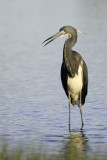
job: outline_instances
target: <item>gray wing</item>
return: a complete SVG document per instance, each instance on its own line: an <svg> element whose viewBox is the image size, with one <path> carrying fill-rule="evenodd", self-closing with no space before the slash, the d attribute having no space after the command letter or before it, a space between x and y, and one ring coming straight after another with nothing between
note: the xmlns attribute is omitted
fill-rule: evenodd
<svg viewBox="0 0 107 160"><path fill-rule="evenodd" d="M82 94L82 98L81 96L82 100L82 105L84 105L86 96L88 91L88 72L87 67L85 61L83 61L83 83Z"/></svg>
<svg viewBox="0 0 107 160"><path fill-rule="evenodd" d="M68 74L65 64L65 62L62 62L61 71L61 77L62 85L67 96L68 96L67 87L67 80Z"/></svg>

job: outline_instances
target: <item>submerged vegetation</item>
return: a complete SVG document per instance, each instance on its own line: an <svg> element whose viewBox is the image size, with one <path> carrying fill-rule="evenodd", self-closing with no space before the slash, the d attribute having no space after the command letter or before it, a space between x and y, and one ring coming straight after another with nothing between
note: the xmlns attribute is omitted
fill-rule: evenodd
<svg viewBox="0 0 107 160"><path fill-rule="evenodd" d="M56 154L53 154L45 153L40 150L40 152L36 152L32 149L27 149L27 150L20 148L14 150L10 150L9 146L5 144L3 145L2 146L0 150L0 160L107 160L107 155L101 156L97 156L100 154L96 155L89 155L86 157L80 157L81 153L79 153L76 149L70 154L66 154L66 157L65 155L62 151L60 154L60 152Z"/></svg>

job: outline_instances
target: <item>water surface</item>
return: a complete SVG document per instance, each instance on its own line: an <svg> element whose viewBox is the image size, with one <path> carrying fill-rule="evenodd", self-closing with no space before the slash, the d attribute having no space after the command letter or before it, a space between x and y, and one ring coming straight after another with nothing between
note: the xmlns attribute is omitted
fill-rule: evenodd
<svg viewBox="0 0 107 160"><path fill-rule="evenodd" d="M42 146L49 153L63 152L66 156L70 156L75 148L81 150L80 156L86 156L91 153L97 152L99 149L102 154L106 153L107 145L107 99L107 62L106 64L107 54L106 52L107 48L106 41L107 43L107 22L106 18L107 12L107 0L96 0L92 1L84 0L68 0L61 2L56 0L52 1L47 0L47 2L42 0L38 1L22 0L15 1L12 0L8 1L0 1L0 143L4 138L12 147L19 144L25 147L28 145L33 145L36 149ZM79 107L71 107L71 130L69 133L68 116L68 100L63 90L60 79L60 69L62 61L63 46L65 38L57 40L46 47L42 47L41 43L50 36L58 32L59 29L65 25L71 25L87 33L87 36L79 34L78 38L78 42L73 49L79 52L87 63L89 74L89 85L88 94L85 105L83 108L84 127L83 131L80 130L81 124Z"/></svg>

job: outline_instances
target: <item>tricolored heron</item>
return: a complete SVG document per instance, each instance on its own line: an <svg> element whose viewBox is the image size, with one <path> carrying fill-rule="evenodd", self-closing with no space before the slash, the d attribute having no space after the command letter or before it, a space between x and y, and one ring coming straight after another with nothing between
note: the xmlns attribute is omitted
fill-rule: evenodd
<svg viewBox="0 0 107 160"><path fill-rule="evenodd" d="M63 60L61 68L61 79L63 87L67 96L69 100L69 128L70 126L70 120L71 104L71 102L73 106L77 104L80 109L81 118L82 124L82 129L84 124L83 122L82 113L82 105L84 105L86 96L87 95L88 81L88 74L87 67L85 62L81 56L80 54L75 51L72 50L72 48L75 44L77 41L77 32L83 33L85 33L81 31L76 29L71 26L65 26L61 28L58 33L45 40L46 41L42 42L46 44L43 46L47 46L46 45L59 37L65 36L68 35L68 37L65 42L63 52Z"/></svg>

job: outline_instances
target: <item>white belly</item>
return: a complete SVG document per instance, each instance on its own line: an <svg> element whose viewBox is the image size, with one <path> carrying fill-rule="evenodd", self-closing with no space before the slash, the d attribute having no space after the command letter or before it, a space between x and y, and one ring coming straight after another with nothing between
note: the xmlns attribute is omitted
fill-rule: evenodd
<svg viewBox="0 0 107 160"><path fill-rule="evenodd" d="M76 101L78 98L78 97L83 85L82 78L82 68L80 64L78 71L78 74L75 74L74 78L70 78L69 75L67 81L68 91L72 98Z"/></svg>

